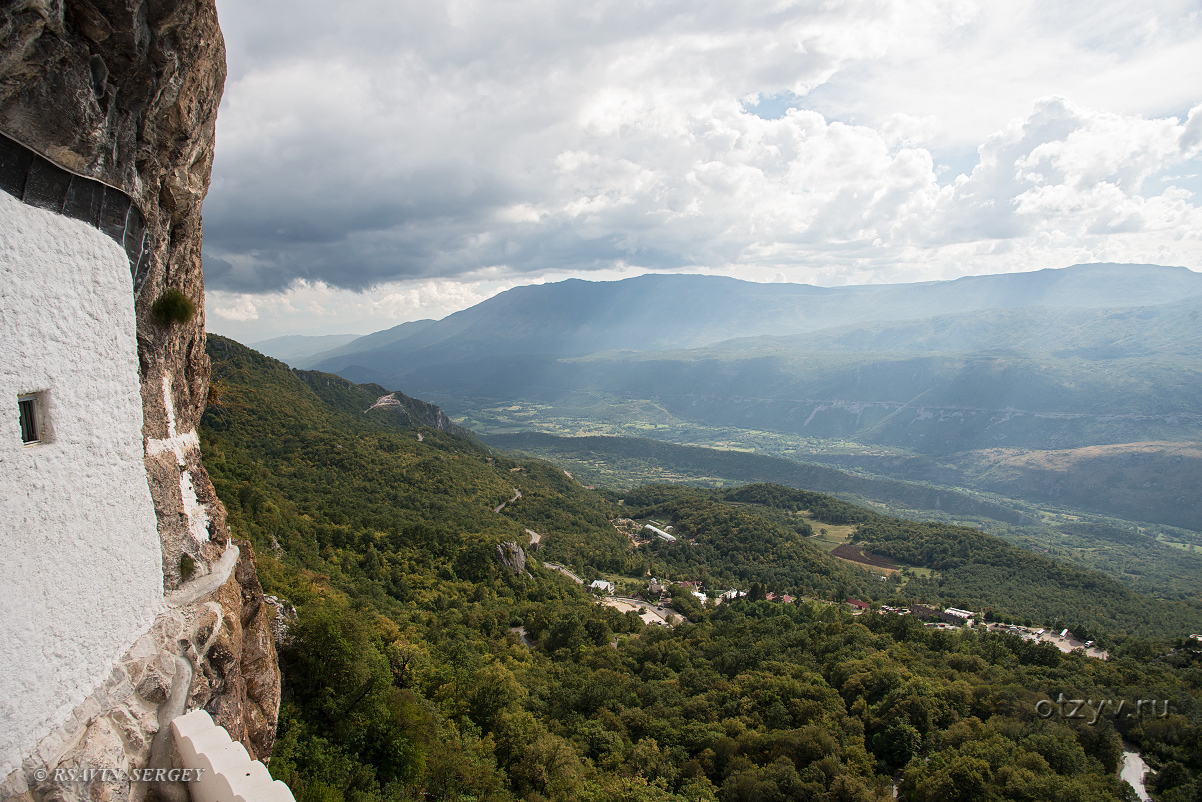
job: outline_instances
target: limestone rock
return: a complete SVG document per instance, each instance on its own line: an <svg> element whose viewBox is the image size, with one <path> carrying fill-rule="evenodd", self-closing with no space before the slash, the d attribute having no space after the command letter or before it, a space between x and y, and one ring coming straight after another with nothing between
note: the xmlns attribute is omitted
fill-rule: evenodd
<svg viewBox="0 0 1202 802"><path fill-rule="evenodd" d="M139 763L145 763L149 756L150 741L146 736L143 719L126 707L120 707L111 713L108 718L112 726L121 736L125 744L125 752L133 760Z"/></svg>
<svg viewBox="0 0 1202 802"><path fill-rule="evenodd" d="M280 702L280 674L268 610L257 576L250 544L237 541L242 553L233 574L214 596L224 614L193 688L201 681L208 686L209 698L202 706L236 739L242 742L253 759L268 759L273 746Z"/></svg>
<svg viewBox="0 0 1202 802"><path fill-rule="evenodd" d="M113 802L125 802L133 798L127 774L131 766L120 734L105 717L96 719L87 729L80 743L67 760L57 765L44 781L31 784L35 797L43 802L71 802L81 799L109 800ZM116 770L93 776L82 773L104 768Z"/></svg>
<svg viewBox="0 0 1202 802"><path fill-rule="evenodd" d="M145 673L143 678L137 687L136 691L141 698L152 704L157 705L165 701L170 690L171 684L171 678L156 667L150 667Z"/></svg>
<svg viewBox="0 0 1202 802"><path fill-rule="evenodd" d="M503 541L496 546L495 555L497 560L506 568L512 571L516 576L525 572L526 560L525 552L520 545L513 541Z"/></svg>
<svg viewBox="0 0 1202 802"><path fill-rule="evenodd" d="M289 626L297 620L298 615L295 607L289 603L274 596L269 595L264 597L268 608L268 618L271 631L277 649L285 644L289 638Z"/></svg>

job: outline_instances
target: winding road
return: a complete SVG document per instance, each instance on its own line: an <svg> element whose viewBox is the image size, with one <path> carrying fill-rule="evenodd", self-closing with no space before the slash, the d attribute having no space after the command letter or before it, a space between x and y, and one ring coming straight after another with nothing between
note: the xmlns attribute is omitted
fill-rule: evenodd
<svg viewBox="0 0 1202 802"><path fill-rule="evenodd" d="M542 564L546 567L559 572L563 574L579 584L584 584L584 580L568 569L567 567L557 563L549 562L545 562Z"/></svg>
<svg viewBox="0 0 1202 802"><path fill-rule="evenodd" d="M514 489L515 495L507 501L502 503L494 509L494 512L499 514L507 505L515 502L522 497L522 495L519 489L515 487Z"/></svg>

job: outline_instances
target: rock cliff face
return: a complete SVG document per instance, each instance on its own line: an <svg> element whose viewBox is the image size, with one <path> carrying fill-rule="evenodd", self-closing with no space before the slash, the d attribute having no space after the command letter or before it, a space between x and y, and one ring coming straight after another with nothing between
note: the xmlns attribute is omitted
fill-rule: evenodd
<svg viewBox="0 0 1202 802"><path fill-rule="evenodd" d="M515 576L525 573L526 555L520 545L513 541L505 541L498 544L495 549L495 557L500 564L513 572Z"/></svg>
<svg viewBox="0 0 1202 802"><path fill-rule="evenodd" d="M209 367L205 353L201 248L201 204L208 188L213 157L215 121L225 79L224 45L213 3L202 0L5 0L0 36L0 130L64 168L121 189L132 198L144 217L150 258L145 262L145 275L135 277L138 341L146 439L163 445L148 449L147 466L164 546L164 570L167 590L180 584L180 557L187 552L207 563L216 557L225 539L224 512L199 461L195 432L207 394ZM162 327L153 318L150 307L169 289L177 289L194 302L197 312L190 321ZM212 542L206 547L189 543L193 520L202 516ZM181 498L181 465L196 498Z"/></svg>
<svg viewBox="0 0 1202 802"><path fill-rule="evenodd" d="M209 363L205 351L201 249L201 205L208 188L214 151L214 127L226 75L224 45L213 0L0 0L0 131L68 171L122 190L142 213L147 257L132 265L147 475L161 540L164 591L176 591L192 573L202 578L214 570L230 541L223 508L202 465L196 430L208 393ZM270 756L279 704L279 675L267 611L248 544L242 544L240 557L229 578L203 599L169 609L114 669L109 682L77 708L60 732L50 734L23 769L84 762L88 755L121 753L128 766L145 765L147 739L158 728L150 712L171 680L167 655L185 655L196 664L188 707L202 706L258 759ZM195 313L172 322L158 322L151 309L170 289L180 292L194 304ZM144 790L106 789L104 798L139 798ZM22 779L8 778L4 791L26 793ZM37 798L60 798L48 787L28 789Z"/></svg>

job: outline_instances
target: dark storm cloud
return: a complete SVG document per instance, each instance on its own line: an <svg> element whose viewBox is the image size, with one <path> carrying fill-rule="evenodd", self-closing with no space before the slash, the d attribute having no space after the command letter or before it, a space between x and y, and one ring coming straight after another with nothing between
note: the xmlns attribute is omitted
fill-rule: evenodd
<svg viewBox="0 0 1202 802"><path fill-rule="evenodd" d="M1029 3L1005 13L968 0L941 0L922 6L897 0L780 3L674 2L639 5L600 2L430 3L365 0L336 7L310 0L220 3L231 68L219 121L214 180L205 208L205 281L216 292L255 294L287 288L297 281L355 290L411 279L460 278L488 270L517 278L633 266L649 269L701 266L720 271L822 269L827 281L863 280L897 270L942 272L1005 240L1008 269L1036 266L1052 252L1120 258L1167 239L1188 246L1199 210L1176 194L1144 198L1138 181L1196 157L1198 121L1151 120L1055 102L1052 124L1039 125L1051 105L1023 96L1024 127L1002 130L990 101L969 91L971 82L998 75L1012 94L1046 85L1028 74L1046 59L1077 54L1083 83L1120 57L1198 61L1198 22L1166 2L1160 33L1110 49L1096 47L1111 31L1089 17L1067 34ZM978 170L959 179L940 175L930 155L932 138L942 151L983 153ZM903 102L929 103L933 88L953 84L965 90L926 117L913 116ZM968 140L940 133L951 120L969 130ZM1098 239L1088 232L1122 230L1125 240ZM1132 21L1125 10L1110 27L1129 32ZM834 121L840 108L852 109L855 125ZM870 98L886 112L875 113L855 98ZM1191 264L1190 252L1162 258Z"/></svg>

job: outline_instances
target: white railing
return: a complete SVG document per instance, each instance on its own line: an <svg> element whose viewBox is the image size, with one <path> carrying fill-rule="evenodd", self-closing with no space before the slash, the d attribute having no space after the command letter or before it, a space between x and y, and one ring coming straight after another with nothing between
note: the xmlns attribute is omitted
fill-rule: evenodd
<svg viewBox="0 0 1202 802"><path fill-rule="evenodd" d="M296 802L286 783L272 779L266 767L260 761L253 761L241 743L232 740L224 728L215 723L205 710L196 710L172 720L171 725L178 754L182 763L182 768L199 770L199 780L188 781L190 795L193 802Z"/></svg>

